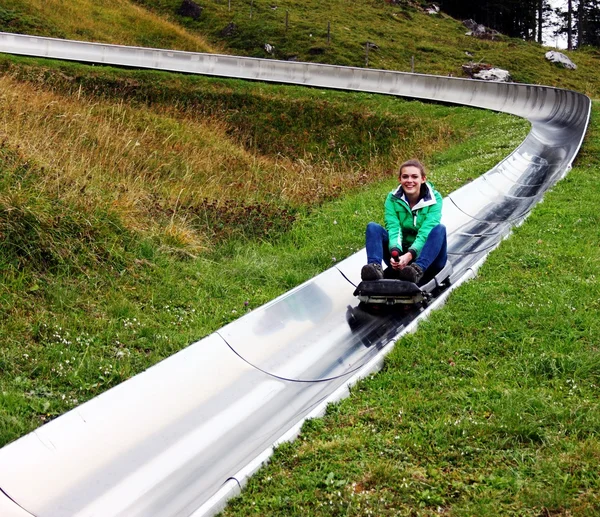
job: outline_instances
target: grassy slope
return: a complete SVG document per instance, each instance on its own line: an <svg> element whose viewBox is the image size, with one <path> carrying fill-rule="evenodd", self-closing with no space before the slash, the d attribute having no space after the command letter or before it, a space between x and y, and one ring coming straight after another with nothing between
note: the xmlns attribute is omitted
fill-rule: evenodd
<svg viewBox="0 0 600 517"><path fill-rule="evenodd" d="M413 118L395 114L404 104L369 96L311 92L233 82L170 78L166 75L48 64L35 60L3 59L2 99L7 110L18 102L9 98L17 80L23 109L3 120L0 196L1 262L0 432L4 443L120 381L321 270L360 247L364 222L379 218L379 200L393 181L379 182L393 162L414 150L434 167L435 184L446 193L489 167L519 141L525 128L506 117L460 109L408 104ZM578 213L579 183L593 177L598 138L588 138L579 165L538 210L542 219L532 218L491 258L480 279L454 295L455 300L420 333L399 345L383 374L361 385L353 399L333 408L326 419L307 425L305 440L278 451L279 460L252 483L248 493L230 512L263 514L338 515L434 513L438 507L455 514L598 513L598 458L594 398L597 393L596 322L585 314L597 310L598 249L571 242L569 235L597 233L596 215ZM198 26L212 46L259 56L265 37L286 57L363 65L361 41L374 40L381 48L370 55L370 66L408 70L412 54L418 71L458 75L465 49L480 59L511 69L518 80L568 86L597 96L597 53L592 50L572 54L580 69L571 73L544 62L540 46L513 41L483 42L467 39L458 23L375 2L328 4L328 14L317 5L280 5L276 12L255 1L253 19L290 10L291 31L271 30L252 39L248 11L234 11L241 36L223 41L216 30L233 15L222 13L227 3L208 5L204 12L217 20L211 28ZM191 181L185 165L195 157L191 133L203 135L203 145L236 158L232 167L218 156L213 196L237 191L231 180L250 170L261 187L251 198L259 204L258 222L280 225L270 241L254 243L214 226L223 219L221 207L180 205L180 193L195 189L192 181L176 192L165 187L171 181ZM103 30L86 22L89 4L72 2L78 16L66 16L60 4L3 3L0 21L24 32L163 47L192 48L198 40L183 33L182 42L167 41L159 30L144 30L135 35L107 31L130 15L110 15L116 6L158 21L125 2L93 4L109 22ZM300 196L273 204L274 187L261 181L282 170L318 179L318 210ZM377 135L378 150L362 145L366 128L409 124L417 129L401 149L395 148L389 135ZM350 123L342 145L321 145L331 128L313 126L341 110ZM270 97L277 98L278 130L262 140L253 126L267 129L274 124L263 107ZM111 149L107 163L88 179L83 173L99 149ZM165 183L158 205L149 202L149 184L157 178ZM311 24L332 18L332 46ZM247 218L247 205L226 216L230 228ZM153 141L166 152L153 162L142 144ZM107 123L95 132L81 131L79 119ZM113 127L125 139L112 141L98 131ZM22 148L14 133L36 129ZM106 176L117 164L119 183L116 190ZM154 12L165 13L173 4L152 2ZM569 255L568 265L559 267L558 250ZM62 155L44 140L54 134ZM197 221L216 213L209 229ZM517 386L515 379L531 377L536 381ZM593 183L584 193L595 203ZM309 115L298 117L299 107L309 106ZM532 297L524 304L523 283ZM484 386L491 393L474 398ZM64 170L81 172L65 179ZM226 240L215 248L214 235ZM444 147L464 141L448 152Z"/></svg>
<svg viewBox="0 0 600 517"><path fill-rule="evenodd" d="M4 130L3 144L9 149L18 149L23 159L43 170L41 190L58 194L62 201L87 204L87 211L99 206L112 208L129 228L151 233L172 231L200 249L210 247L209 238L228 236L237 227L237 233L258 236L287 229L296 212L388 175L390 164L407 155L424 156L470 137L477 129L455 123L457 109L432 105L409 103L390 97L264 85L161 73L124 71L65 64L37 66L38 60L0 58L0 66L4 71L1 120ZM244 221L244 215L249 209L253 214L252 220Z"/></svg>
<svg viewBox="0 0 600 517"><path fill-rule="evenodd" d="M484 62L510 71L515 81L556 86L581 91L591 96L599 96L597 72L600 56L597 49L567 53L578 66L577 70L567 71L548 62L543 56L549 49L535 43L500 37L495 41L478 40L465 35L466 29L462 23L445 15L427 15L402 1L395 5L382 0L361 0L353 2L333 0L327 2L282 0L275 3L267 0L232 1L230 11L227 2L207 3L199 20L176 16L180 0L138 0L138 3L173 19L208 38L215 45L219 45L229 53L261 57L340 64L350 66L366 66L365 43L369 40L378 46L369 52L368 67L404 71L414 71L422 73L463 77L462 65L471 62ZM238 28L230 35L224 36L221 31L232 21ZM276 49L269 55L264 49L265 42ZM328 43L326 30L329 23L330 38ZM289 25L286 30L286 12Z"/></svg>
<svg viewBox="0 0 600 517"><path fill-rule="evenodd" d="M25 1L6 0L0 10L0 30L115 43L190 50L203 50L270 58L299 60L357 66L365 66L365 43L370 40L379 48L369 51L369 67L409 71L413 63L415 72L463 77L462 66L470 61L487 63L510 70L515 81L556 86L581 91L595 98L600 92L596 72L600 58L597 48L567 53L578 66L578 70L566 70L547 61L544 56L548 49L535 43L500 37L495 41L484 41L465 36L466 29L461 23L443 14L431 16L405 3L392 4L382 0L361 0L354 2L335 0L329 2L284 0L275 3L265 0L239 0L210 2L203 6L202 14L198 20L177 15L181 0L100 1L76 0L70 2L29 0ZM230 23L235 23L236 29L231 35L223 35L222 30ZM274 45L275 51L269 55L264 49L265 42ZM329 43L327 39L327 25L331 28Z"/></svg>
<svg viewBox="0 0 600 517"><path fill-rule="evenodd" d="M29 0L24 2L17 0L4 0L0 9L0 30L11 32L89 41L164 48L177 48L183 50L205 52L214 52L215 48L208 44L205 39L199 35L192 35L179 26L151 13L128 1L104 0L79 0L68 2L57 0Z"/></svg>

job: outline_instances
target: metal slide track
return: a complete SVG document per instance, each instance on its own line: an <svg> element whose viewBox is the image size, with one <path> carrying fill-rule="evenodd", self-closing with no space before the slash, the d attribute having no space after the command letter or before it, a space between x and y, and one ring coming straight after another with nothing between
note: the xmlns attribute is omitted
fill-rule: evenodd
<svg viewBox="0 0 600 517"><path fill-rule="evenodd" d="M378 368L392 341L412 328L445 298L447 291L425 311L368 318L351 330L345 316L357 303L352 294L365 258L364 250L267 304L251 312L151 368L0 449L0 513L3 517L128 516L202 516L216 513L269 456L276 443L296 436L304 419L322 414L327 404L348 394L348 386ZM577 92L533 85L497 83L378 70L118 46L0 33L0 52L108 64L393 95L484 108L528 118L532 125L529 135L513 153L482 176L446 197L442 219L448 230L454 287L469 278L490 252L526 216L548 188L567 173L579 149L587 127L592 102Z"/></svg>

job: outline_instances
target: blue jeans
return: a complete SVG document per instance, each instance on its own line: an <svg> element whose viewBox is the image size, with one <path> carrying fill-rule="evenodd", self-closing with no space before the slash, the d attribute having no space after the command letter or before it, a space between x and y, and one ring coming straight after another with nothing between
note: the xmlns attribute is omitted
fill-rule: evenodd
<svg viewBox="0 0 600 517"><path fill-rule="evenodd" d="M432 229L419 255L414 263L418 265L424 272L430 268L438 272L446 265L447 259L447 248L446 229L444 225L440 224ZM367 225L366 232L366 241L367 263L385 263L388 267L390 263L389 242L389 236L387 230L379 224L371 222ZM401 250L405 252L409 250Z"/></svg>

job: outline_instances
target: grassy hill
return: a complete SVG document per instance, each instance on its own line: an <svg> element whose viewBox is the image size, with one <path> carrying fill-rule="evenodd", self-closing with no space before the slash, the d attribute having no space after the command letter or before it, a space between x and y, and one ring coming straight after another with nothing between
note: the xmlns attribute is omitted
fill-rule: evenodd
<svg viewBox="0 0 600 517"><path fill-rule="evenodd" d="M377 68L440 75L464 76L462 65L472 61L488 63L496 67L508 69L516 82L552 85L581 91L593 96L598 96L596 70L600 57L599 49L589 49L570 54L579 67L575 72L563 74L543 57L547 49L538 44L500 36L495 41L478 40L464 34L468 31L462 23L444 14L431 15L426 13L428 2L388 2L384 0L366 0L347 2L343 0L294 2L290 0L276 1L256 0L206 3L198 21L177 15L181 0L138 0L139 4L176 21L194 32L201 33L214 44L233 54L336 64L351 66L366 66ZM236 29L224 35L223 30L231 23ZM264 50L265 42L275 48L270 54ZM375 44L366 55L366 42Z"/></svg>
<svg viewBox="0 0 600 517"><path fill-rule="evenodd" d="M214 0L203 5L198 19L179 14L182 0L91 1L77 0L68 3L52 0L46 2L6 0L0 8L0 30L119 44L225 53L258 57L328 63L352 66L366 66L374 68L463 77L462 65L471 62L481 62L509 70L516 82L551 85L581 91L592 97L599 96L597 68L600 63L600 50L589 48L567 53L578 66L577 70L566 70L547 61L544 56L548 49L536 43L501 36L493 41L476 39L464 34L468 31L462 23L444 14L428 15L424 8L429 4L409 1L363 0L348 2L343 0L294 2L289 0L273 2L265 0ZM274 47L270 53L265 50L265 43ZM366 55L366 42L374 44Z"/></svg>
<svg viewBox="0 0 600 517"><path fill-rule="evenodd" d="M202 36L190 33L178 25L170 22L129 1L99 0L76 0L72 2L64 2L55 0L45 1L27 1L5 0L0 7L0 30L4 31L52 37L108 43L166 48L177 48L183 50L203 52L212 52L216 50L210 46Z"/></svg>
<svg viewBox="0 0 600 517"><path fill-rule="evenodd" d="M379 96L0 56L0 446L139 372L361 248L365 222L381 219L381 198L395 183L393 170L399 161L414 156L424 159L439 190L445 195L489 168L516 147L528 130L527 123L506 115ZM598 308L597 196L598 142L595 104L592 128L575 168L511 240L494 253L478 279L455 295L447 307L420 331L397 346L384 374L364 383L322 421L307 424L302 441L281 448L274 463L253 481L247 494L227 511L233 515L439 514L470 515L593 515L598 509L598 324L593 315ZM179 1L11 2L0 6L0 30L97 41L364 66L367 40L378 46L369 50L369 67L406 70L428 73L461 75L461 64L473 59L509 69L517 81L556 85L598 95L598 53L595 48L569 53L579 68L572 72L546 62L540 45L513 40L481 41L465 37L462 24L445 16L430 16L411 4L389 4L384 1L279 3L224 1L207 3L198 21L178 15ZM232 21L237 28L227 36L221 31ZM265 52L264 42L276 47L272 55Z"/></svg>

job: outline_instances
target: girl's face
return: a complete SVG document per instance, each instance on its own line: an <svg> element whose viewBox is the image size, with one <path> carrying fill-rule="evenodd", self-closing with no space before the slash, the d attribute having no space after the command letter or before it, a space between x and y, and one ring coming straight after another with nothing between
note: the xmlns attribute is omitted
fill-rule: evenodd
<svg viewBox="0 0 600 517"><path fill-rule="evenodd" d="M411 197L418 196L420 193L421 186L425 181L425 176L422 176L421 172L416 166L406 166L401 171L399 177L400 184L407 197Z"/></svg>

